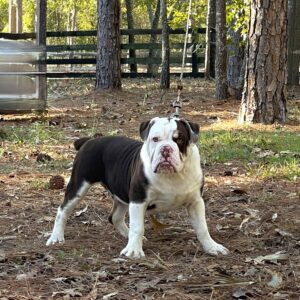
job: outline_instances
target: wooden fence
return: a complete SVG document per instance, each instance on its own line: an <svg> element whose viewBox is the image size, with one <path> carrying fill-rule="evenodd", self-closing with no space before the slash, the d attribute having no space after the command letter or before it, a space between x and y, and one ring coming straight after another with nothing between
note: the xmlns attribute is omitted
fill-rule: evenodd
<svg viewBox="0 0 300 300"><path fill-rule="evenodd" d="M51 78L76 77L95 77L96 55L96 42L97 30L91 30L89 31L72 31L50 32L46 32L47 66L47 77ZM136 76L151 77L156 74L147 73L146 69L148 65L155 65L159 66L161 63L161 43L148 43L143 41L149 40L151 34L161 35L161 29L154 30L148 29L126 29L121 31L121 37L125 42L121 44L121 54L122 76L125 77L138 77ZM199 29L189 30L188 54L186 60L186 67L184 70L184 76L197 77L203 77L203 70L205 47L204 42L205 28L197 28ZM182 54L185 29L170 29L170 39L175 41L170 43L171 57L170 56L171 75L179 75L181 68ZM24 33L20 34L0 33L0 38L17 40L36 39L36 33ZM80 37L88 37L95 41L91 43L77 43L67 44L66 39L72 40ZM137 41L138 38L144 42L131 44L126 42L128 35L133 35ZM132 64L138 65L138 72L130 72L130 68L127 67ZM148 57L148 53L150 49L156 49L157 56L153 57ZM136 50L136 57L130 57L129 52L130 48ZM54 40L55 44L49 42L50 39Z"/></svg>

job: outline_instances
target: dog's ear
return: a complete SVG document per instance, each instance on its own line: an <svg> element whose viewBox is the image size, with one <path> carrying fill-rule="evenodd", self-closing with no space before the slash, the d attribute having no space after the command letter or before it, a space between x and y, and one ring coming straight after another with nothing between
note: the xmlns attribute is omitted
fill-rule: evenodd
<svg viewBox="0 0 300 300"><path fill-rule="evenodd" d="M198 124L193 122L187 121L189 120L183 120L182 118L182 121L186 124L188 129L190 133L191 138L191 142L197 144L199 142L200 128Z"/></svg>
<svg viewBox="0 0 300 300"><path fill-rule="evenodd" d="M140 124L140 126L139 130L141 139L144 141L147 139L149 132L150 129L152 125L151 120L147 120L149 121L145 121Z"/></svg>
<svg viewBox="0 0 300 300"><path fill-rule="evenodd" d="M187 122L189 125L191 129L191 139L193 143L197 144L199 141L200 132L200 128L199 124L193 122L187 121Z"/></svg>

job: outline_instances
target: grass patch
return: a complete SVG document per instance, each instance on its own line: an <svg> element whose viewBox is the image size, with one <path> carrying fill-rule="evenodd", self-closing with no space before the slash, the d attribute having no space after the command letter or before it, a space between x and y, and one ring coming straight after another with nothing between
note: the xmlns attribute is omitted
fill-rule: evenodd
<svg viewBox="0 0 300 300"><path fill-rule="evenodd" d="M62 130L58 127L54 127L50 126L46 123L40 122L35 122L30 124L13 126L5 127L5 135L4 139L9 141L20 145L24 144L37 145L43 143L53 143L55 144L60 142L64 137Z"/></svg>
<svg viewBox="0 0 300 300"><path fill-rule="evenodd" d="M48 180L36 179L34 179L34 180L30 182L30 188L36 190L45 190L49 188L49 184Z"/></svg>
<svg viewBox="0 0 300 300"><path fill-rule="evenodd" d="M222 130L220 131L212 131L202 132L200 142L200 151L204 162L209 164L239 161L243 163L248 171L249 175L263 177L282 177L290 180L294 180L300 177L300 132L286 132L282 131L268 132L263 132L251 130Z"/></svg>

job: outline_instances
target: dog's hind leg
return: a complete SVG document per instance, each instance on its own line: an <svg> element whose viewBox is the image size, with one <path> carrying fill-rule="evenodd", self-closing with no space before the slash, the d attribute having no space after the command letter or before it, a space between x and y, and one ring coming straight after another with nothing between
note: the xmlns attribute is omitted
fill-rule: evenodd
<svg viewBox="0 0 300 300"><path fill-rule="evenodd" d="M54 226L51 235L46 244L47 245L58 243L64 243L64 232L67 220L69 216L78 202L82 199L87 192L91 185L90 183L84 180L75 180L72 176L67 188L65 195L64 201L60 207L58 208Z"/></svg>
<svg viewBox="0 0 300 300"><path fill-rule="evenodd" d="M128 236L128 228L125 222L125 217L126 213L128 210L128 205L124 203L119 200L114 196L113 202L113 206L112 210L108 219L110 223L114 225L114 227L118 230L121 235L127 238Z"/></svg>

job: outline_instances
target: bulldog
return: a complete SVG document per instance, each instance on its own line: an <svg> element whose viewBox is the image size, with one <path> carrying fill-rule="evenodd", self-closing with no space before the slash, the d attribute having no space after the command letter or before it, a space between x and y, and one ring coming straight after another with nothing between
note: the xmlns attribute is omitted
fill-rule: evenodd
<svg viewBox="0 0 300 300"><path fill-rule="evenodd" d="M128 238L127 246L119 254L134 258L140 258L145 256L142 245L144 236L144 221L146 213L153 214L170 211L183 206L187 209L190 221L205 252L215 255L229 253L226 248L212 239L209 233L205 216L205 207L202 194L204 180L200 162L200 157L197 145L199 138L199 125L179 118L156 118L140 124L140 135L143 142L130 139L126 137L114 137L84 138L77 140L74 144L76 149L79 150L75 159L70 180L67 186L63 203L58 209L52 233L46 245L64 242L64 232L67 219L76 205L84 196L93 184L100 183L111 193L113 200L113 207L108 219L120 233L124 237ZM129 230L125 222L125 215L129 210Z"/></svg>

